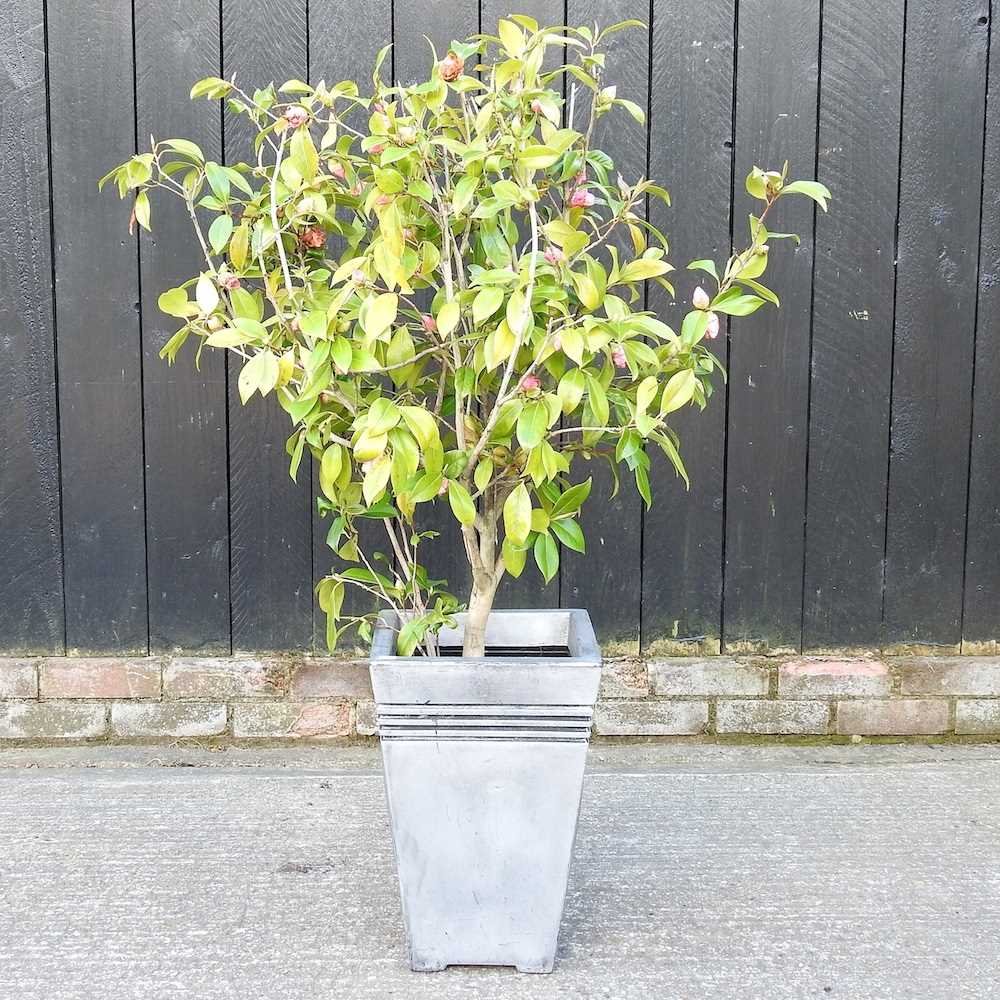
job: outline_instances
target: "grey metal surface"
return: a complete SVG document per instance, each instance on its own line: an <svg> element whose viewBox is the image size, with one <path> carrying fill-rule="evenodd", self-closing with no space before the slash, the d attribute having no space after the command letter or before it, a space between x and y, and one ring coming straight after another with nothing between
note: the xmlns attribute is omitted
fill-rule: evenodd
<svg viewBox="0 0 1000 1000"><path fill-rule="evenodd" d="M552 971L575 833L593 711L600 679L601 657L587 613L580 610L557 611L497 611L487 623L486 647L511 649L511 655L492 657L398 657L392 654L398 619L384 612L373 643L371 672L411 969L437 972L451 965L512 965L522 972ZM516 648L566 647L568 658L514 655ZM457 627L439 635L440 646L461 645L465 615L457 615Z"/></svg>
<svg viewBox="0 0 1000 1000"><path fill-rule="evenodd" d="M286 750L204 754L211 767L149 767L151 750L40 750L0 753L0 793L0 996L20 1000L347 1000L802 1000L840 996L852 1000L984 1000L996 996L1000 967L1000 748L982 747L597 747L589 758L602 769L589 773L556 970L552 977L520 976L510 970L454 969L430 977L406 967L381 774L362 768L364 752ZM198 751L177 751L172 763L190 762Z"/></svg>

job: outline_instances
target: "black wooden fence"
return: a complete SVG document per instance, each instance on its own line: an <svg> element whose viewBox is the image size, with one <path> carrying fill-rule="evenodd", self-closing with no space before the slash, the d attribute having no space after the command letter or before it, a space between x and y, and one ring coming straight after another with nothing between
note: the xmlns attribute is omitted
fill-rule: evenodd
<svg viewBox="0 0 1000 1000"><path fill-rule="evenodd" d="M650 107L647 131L619 117L600 137L628 178L649 172L674 193L674 209L652 209L673 240L672 260L724 255L743 236L748 205L741 181L751 164L790 160L796 177L817 176L834 191L834 210L817 218L802 198L785 211L781 226L804 234L799 249L777 248L774 275L783 308L734 323L720 349L730 370L729 389L680 428L694 481L687 494L662 462L655 467L653 510L647 514L630 486L609 502L593 501L586 516L590 558L567 553L560 578L547 589L519 581L506 602L590 607L605 641L653 648L661 639L701 640L730 650L988 642L1000 634L1000 193L1000 43L990 47L990 0L568 0L534 0L519 7L548 23L644 19L652 31L617 34L608 68L623 95ZM96 190L95 179L155 133L191 136L214 156L240 157L249 139L239 124L186 97L193 79L236 72L245 81L364 77L378 47L394 39L394 77L413 82L430 65L425 33L439 45L495 24L507 3L432 0L5 0L0 13L0 359L7 397L0 412L0 651L122 653L299 649L321 633L311 583L325 570L324 527L312 514L310 476L291 483L283 448L288 418L268 406L241 407L224 357L169 368L156 357L172 323L156 311L157 292L198 267L181 218L162 211L154 237L129 238L122 205ZM695 275L681 271L677 295L689 298ZM676 309L658 292L654 307Z"/></svg>

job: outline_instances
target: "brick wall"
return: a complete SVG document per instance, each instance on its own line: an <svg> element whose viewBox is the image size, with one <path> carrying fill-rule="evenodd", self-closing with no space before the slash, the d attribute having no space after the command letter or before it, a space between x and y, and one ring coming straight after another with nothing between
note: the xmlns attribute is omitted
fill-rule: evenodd
<svg viewBox="0 0 1000 1000"><path fill-rule="evenodd" d="M870 736L969 737L1000 738L1000 659L987 657L746 659L721 657L608 660L594 721L596 737ZM64 658L0 659L0 744L40 741L168 741L187 738L238 741L343 740L372 737L376 727L366 662L333 659L149 657L136 659Z"/></svg>

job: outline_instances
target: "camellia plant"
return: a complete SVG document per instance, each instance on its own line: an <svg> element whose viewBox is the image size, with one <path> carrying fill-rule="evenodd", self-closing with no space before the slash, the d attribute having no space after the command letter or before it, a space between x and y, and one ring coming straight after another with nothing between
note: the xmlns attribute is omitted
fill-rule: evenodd
<svg viewBox="0 0 1000 1000"><path fill-rule="evenodd" d="M665 190L646 179L626 180L592 141L597 120L621 111L644 124L643 110L604 84L604 39L641 22L627 21L604 28L540 28L531 17L514 16L435 59L430 79L411 87L386 85L379 75L388 47L377 58L370 97L353 82L307 84L296 80L248 93L232 79L208 78L194 84L192 98L223 99L256 127L255 162L224 165L210 160L188 139L164 139L109 173L123 198L134 194L134 221L150 228L150 191L166 191L184 202L204 258L204 270L159 297L160 308L183 323L160 353L172 363L188 340L238 356L240 398L274 393L294 425L287 444L293 478L306 450L319 462L319 511L332 520L327 542L347 567L317 583L330 647L352 626L368 641L375 614L345 614L345 587L357 587L399 613L398 653L436 652L436 633L463 604L424 568L428 508L446 505L459 524L472 578L463 655L484 656L486 622L503 575L519 576L531 558L547 583L558 570L560 545L582 552L586 545L577 516L592 487L578 467L597 458L628 469L647 506L650 502L648 446L659 447L687 481L670 415L688 405L705 406L722 366L703 342L719 335L719 315L745 316L778 297L761 282L774 234L764 224L776 201L789 194L809 195L825 209L829 192L818 182L787 180L787 171L752 170L745 187L762 207L750 220L749 245L718 268L710 259L692 262L707 276L677 330L642 308L645 282L657 281L669 291L666 237L643 216L648 197L670 202ZM383 523L387 554L366 551L358 532L364 520ZM567 62L548 71L544 58L555 49Z"/></svg>

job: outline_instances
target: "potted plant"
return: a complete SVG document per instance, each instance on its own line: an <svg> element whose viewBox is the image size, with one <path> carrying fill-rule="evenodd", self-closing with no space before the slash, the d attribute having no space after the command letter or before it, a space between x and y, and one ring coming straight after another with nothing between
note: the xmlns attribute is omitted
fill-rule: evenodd
<svg viewBox="0 0 1000 1000"><path fill-rule="evenodd" d="M134 199L133 221L150 228L150 191L166 191L184 202L204 259L202 271L159 297L160 308L182 322L160 353L171 363L188 340L239 357L241 399L274 394L291 419L290 472L294 478L306 451L319 463L319 512L330 519L328 542L341 564L317 585L331 649L348 628L372 643L371 666L412 968L437 969L450 964L512 964L525 971L552 970L601 660L586 611L492 611L499 583L533 562L547 583L556 574L561 546L585 551L578 513L592 489L580 467L599 460L626 467L649 505L648 448L659 447L687 480L670 414L689 405L704 407L723 368L704 342L718 336L721 315L746 316L777 297L760 282L775 238L764 222L780 197L803 193L825 207L829 192L816 182L788 182L787 171L752 170L746 188L762 207L750 220L750 244L719 267L707 259L689 264L707 276L677 330L641 307L644 284L655 280L671 291L664 235L644 218L643 203L668 194L649 180L616 176L611 156L591 145L596 120L621 111L643 124L643 110L604 82L603 40L634 24L542 29L528 16L500 20L497 35L479 35L434 59L430 79L409 88L382 82L378 55L370 95L351 82L309 84L298 80L247 92L233 79L208 78L195 84L191 96L222 100L256 127L255 162L223 165L183 138L159 141L103 178ZM461 601L426 569L424 552L436 542L426 512L444 507L457 522L471 573L471 592ZM371 597L374 610L344 610L349 586ZM384 552L370 551L365 523L384 529ZM565 47L566 64L547 70L546 51Z"/></svg>

